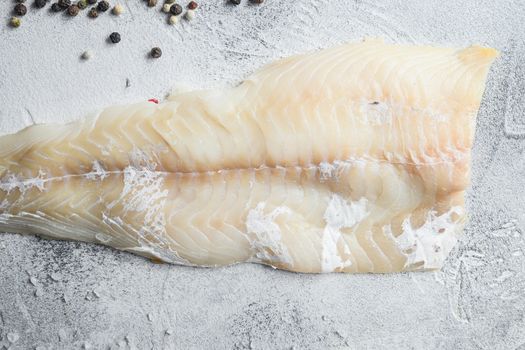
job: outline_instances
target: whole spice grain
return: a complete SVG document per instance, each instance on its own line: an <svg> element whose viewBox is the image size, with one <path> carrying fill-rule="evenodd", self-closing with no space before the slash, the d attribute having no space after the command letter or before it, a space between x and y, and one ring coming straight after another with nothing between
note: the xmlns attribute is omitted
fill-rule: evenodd
<svg viewBox="0 0 525 350"><path fill-rule="evenodd" d="M197 9L198 5L195 1L190 1L187 6L188 9L193 10Z"/></svg>
<svg viewBox="0 0 525 350"><path fill-rule="evenodd" d="M14 8L14 13L18 16L23 16L27 13L27 9L25 5L21 3L18 3Z"/></svg>
<svg viewBox="0 0 525 350"><path fill-rule="evenodd" d="M174 15L171 15L169 18L169 23L172 25L174 25L178 23L179 19L179 17Z"/></svg>
<svg viewBox="0 0 525 350"><path fill-rule="evenodd" d="M165 0L165 4L171 4L175 3L175 0Z"/></svg>
<svg viewBox="0 0 525 350"><path fill-rule="evenodd" d="M97 6L98 11L102 12L106 12L109 8L110 6L108 2L104 0L103 0L99 2Z"/></svg>
<svg viewBox="0 0 525 350"><path fill-rule="evenodd" d="M57 3L53 3L51 7L51 10L54 12L59 12L64 10L64 8Z"/></svg>
<svg viewBox="0 0 525 350"><path fill-rule="evenodd" d="M188 10L185 15L186 20L193 20L195 17L195 11L193 10Z"/></svg>
<svg viewBox="0 0 525 350"><path fill-rule="evenodd" d="M58 0L58 5L64 10L68 8L71 4L71 1L69 0Z"/></svg>
<svg viewBox="0 0 525 350"><path fill-rule="evenodd" d="M46 4L47 1L45 0L35 0L35 2L34 3L36 8L43 8Z"/></svg>
<svg viewBox="0 0 525 350"><path fill-rule="evenodd" d="M87 0L88 4L93 5L97 3L97 0Z"/></svg>
<svg viewBox="0 0 525 350"><path fill-rule="evenodd" d="M160 58L162 56L162 52L160 48L159 47L155 47L151 49L150 54L152 58Z"/></svg>
<svg viewBox="0 0 525 350"><path fill-rule="evenodd" d="M165 3L162 8L162 11L166 13L169 13L170 11L171 5L166 3Z"/></svg>
<svg viewBox="0 0 525 350"><path fill-rule="evenodd" d="M88 4L86 0L81 0L77 2L77 7L78 5L79 9L83 9L87 8Z"/></svg>
<svg viewBox="0 0 525 350"><path fill-rule="evenodd" d="M172 5L170 9L171 14L175 15L176 16L181 14L183 10L181 5L175 3L175 4Z"/></svg>
<svg viewBox="0 0 525 350"><path fill-rule="evenodd" d="M230 3L234 5L239 5L241 2L241 0L230 0Z"/></svg>
<svg viewBox="0 0 525 350"><path fill-rule="evenodd" d="M78 15L80 8L76 5L72 5L68 7L67 12L68 15L73 17Z"/></svg>
<svg viewBox="0 0 525 350"><path fill-rule="evenodd" d="M115 15L119 16L120 15L124 12L124 8L121 4L117 4L117 6L116 4L112 10L112 13Z"/></svg>
<svg viewBox="0 0 525 350"><path fill-rule="evenodd" d="M96 8L94 7L93 7L89 10L88 15L89 17L93 18L97 18L98 16L98 12Z"/></svg>
<svg viewBox="0 0 525 350"><path fill-rule="evenodd" d="M21 23L20 19L16 17L12 17L9 22L11 27L15 28L19 27Z"/></svg>
<svg viewBox="0 0 525 350"><path fill-rule="evenodd" d="M157 0L148 0L148 4L146 4L150 7L155 7L157 4Z"/></svg>
<svg viewBox="0 0 525 350"><path fill-rule="evenodd" d="M111 42L115 44L120 42L121 41L121 37L119 33L118 32L114 32L110 34L109 38Z"/></svg>
<svg viewBox="0 0 525 350"><path fill-rule="evenodd" d="M264 0L251 0L252 3L257 4L262 4Z"/></svg>
<svg viewBox="0 0 525 350"><path fill-rule="evenodd" d="M88 60L92 58L93 55L91 51L87 50L88 51L84 51L81 55L81 58L84 60Z"/></svg>

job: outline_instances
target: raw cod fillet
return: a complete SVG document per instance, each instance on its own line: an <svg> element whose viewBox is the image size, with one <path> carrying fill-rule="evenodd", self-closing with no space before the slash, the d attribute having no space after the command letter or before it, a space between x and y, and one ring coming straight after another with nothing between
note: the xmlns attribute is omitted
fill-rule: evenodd
<svg viewBox="0 0 525 350"><path fill-rule="evenodd" d="M498 54L496 50L477 46L462 49L392 45L373 40L282 59L258 71L237 87L180 93L157 105L149 102L109 108L94 117L65 125L37 125L0 138L0 231L37 234L50 238L96 242L165 262L198 266L220 266L243 262L255 262L297 272L390 272L441 268L465 222L464 194L469 182L470 157L476 117L490 64Z"/></svg>

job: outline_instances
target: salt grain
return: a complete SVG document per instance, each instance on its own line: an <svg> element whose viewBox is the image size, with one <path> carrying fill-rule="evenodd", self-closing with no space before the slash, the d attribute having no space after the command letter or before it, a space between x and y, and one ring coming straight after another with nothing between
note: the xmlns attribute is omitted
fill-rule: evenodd
<svg viewBox="0 0 525 350"><path fill-rule="evenodd" d="M65 341L67 337L67 333L64 329L60 329L58 333L59 339L59 341Z"/></svg>
<svg viewBox="0 0 525 350"><path fill-rule="evenodd" d="M81 56L82 59L84 60L88 60L92 58L93 56L92 52L88 50L89 51L84 51Z"/></svg>
<svg viewBox="0 0 525 350"><path fill-rule="evenodd" d="M62 277L60 274L56 273L52 273L50 276L50 278L54 281L59 281L63 278Z"/></svg>
<svg viewBox="0 0 525 350"><path fill-rule="evenodd" d="M19 336L18 333L14 332L9 332L7 335L7 339L10 343L14 343L18 341L19 340Z"/></svg>

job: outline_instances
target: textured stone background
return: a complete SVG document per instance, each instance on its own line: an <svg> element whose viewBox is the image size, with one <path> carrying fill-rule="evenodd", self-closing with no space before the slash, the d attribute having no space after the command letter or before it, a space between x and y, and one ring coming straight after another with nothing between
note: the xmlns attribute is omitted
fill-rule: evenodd
<svg viewBox="0 0 525 350"><path fill-rule="evenodd" d="M393 349L525 349L525 97L525 3L521 1L479 1L403 0L378 2L357 0L291 1L268 0L261 6L228 6L221 0L204 0L195 21L170 28L157 10L148 9L141 0L123 0L127 13L120 18L105 14L93 21L82 14L73 19L33 8L15 31L3 25L13 4L8 0L0 2L0 132L13 132L34 122L69 121L104 106L162 96L174 86L207 87L235 83L263 64L278 57L370 36L384 37L387 41L462 46L477 43L495 47L503 53L492 69L479 115L474 153L472 186L468 193L470 220L462 240L440 272L387 275L298 275L251 264L213 270L157 265L141 258L94 245L51 241L11 234L0 234L0 349L117 349ZM108 45L104 39L115 29L123 34L120 45ZM158 45L165 51L162 58L154 61L145 57L150 48ZM88 62L79 61L79 54L89 48L96 56ZM125 88L126 77L132 86Z"/></svg>

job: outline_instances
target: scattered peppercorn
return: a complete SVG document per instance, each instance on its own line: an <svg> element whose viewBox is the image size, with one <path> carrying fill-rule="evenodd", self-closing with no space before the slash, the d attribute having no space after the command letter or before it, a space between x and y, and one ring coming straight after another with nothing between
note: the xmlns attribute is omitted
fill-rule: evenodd
<svg viewBox="0 0 525 350"><path fill-rule="evenodd" d="M169 23L172 25L174 25L178 23L179 19L179 17L174 15L171 15L169 18Z"/></svg>
<svg viewBox="0 0 525 350"><path fill-rule="evenodd" d="M252 3L258 4L262 4L264 0L251 0Z"/></svg>
<svg viewBox="0 0 525 350"><path fill-rule="evenodd" d="M96 8L94 7L93 7L89 10L88 15L89 17L93 18L97 18L98 16L98 12Z"/></svg>
<svg viewBox="0 0 525 350"><path fill-rule="evenodd" d="M241 0L230 0L230 3L234 5L239 5L241 2Z"/></svg>
<svg viewBox="0 0 525 350"><path fill-rule="evenodd" d="M117 6L116 4L112 10L112 13L115 15L119 16L120 15L124 12L124 8L121 4L117 4Z"/></svg>
<svg viewBox="0 0 525 350"><path fill-rule="evenodd" d="M59 12L64 10L64 8L63 8L57 3L53 3L51 7L51 10L54 12Z"/></svg>
<svg viewBox="0 0 525 350"><path fill-rule="evenodd" d="M150 7L155 7L157 4L157 0L148 0L148 4L146 4Z"/></svg>
<svg viewBox="0 0 525 350"><path fill-rule="evenodd" d="M68 8L71 4L71 0L58 0L58 5L64 10Z"/></svg>
<svg viewBox="0 0 525 350"><path fill-rule="evenodd" d="M198 4L194 1L190 1L188 5L187 4L187 8L191 10L195 10L198 6Z"/></svg>
<svg viewBox="0 0 525 350"><path fill-rule="evenodd" d="M97 3L97 0L87 0L88 4L93 5Z"/></svg>
<svg viewBox="0 0 525 350"><path fill-rule="evenodd" d="M23 16L27 13L27 9L25 5L21 3L18 3L14 8L14 13L18 16Z"/></svg>
<svg viewBox="0 0 525 350"><path fill-rule="evenodd" d="M88 60L92 58L92 52L88 50L89 51L86 51L81 54L81 58L84 60Z"/></svg>
<svg viewBox="0 0 525 350"><path fill-rule="evenodd" d="M68 7L67 11L68 15L73 17L78 15L80 8L76 5L72 5Z"/></svg>
<svg viewBox="0 0 525 350"><path fill-rule="evenodd" d="M175 3L175 0L165 0L165 4L171 4Z"/></svg>
<svg viewBox="0 0 525 350"><path fill-rule="evenodd" d="M19 27L21 23L20 19L16 17L12 17L9 22L12 27L15 28Z"/></svg>
<svg viewBox="0 0 525 350"><path fill-rule="evenodd" d="M45 0L35 0L35 7L39 8L43 8L46 4L47 1Z"/></svg>
<svg viewBox="0 0 525 350"><path fill-rule="evenodd" d="M159 47L155 47L151 49L150 54L152 58L160 58L162 56L162 52L160 48Z"/></svg>
<svg viewBox="0 0 525 350"><path fill-rule="evenodd" d="M166 3L165 3L162 8L162 11L166 13L169 13L170 11L171 5Z"/></svg>
<svg viewBox="0 0 525 350"><path fill-rule="evenodd" d="M121 37L119 33L118 32L114 32L110 34L109 38L111 42L115 44L120 42L121 41Z"/></svg>
<svg viewBox="0 0 525 350"><path fill-rule="evenodd" d="M181 14L183 10L181 5L175 3L171 6L170 11L173 15L177 15L176 16Z"/></svg>
<svg viewBox="0 0 525 350"><path fill-rule="evenodd" d="M103 0L99 2L97 6L98 11L102 12L106 12L109 8L110 6L108 2L104 0Z"/></svg>
<svg viewBox="0 0 525 350"><path fill-rule="evenodd" d="M87 8L88 4L86 0L81 0L77 2L77 5L79 9L83 9Z"/></svg>
<svg viewBox="0 0 525 350"><path fill-rule="evenodd" d="M195 11L193 10L188 10L185 15L186 20L191 20L195 18Z"/></svg>

